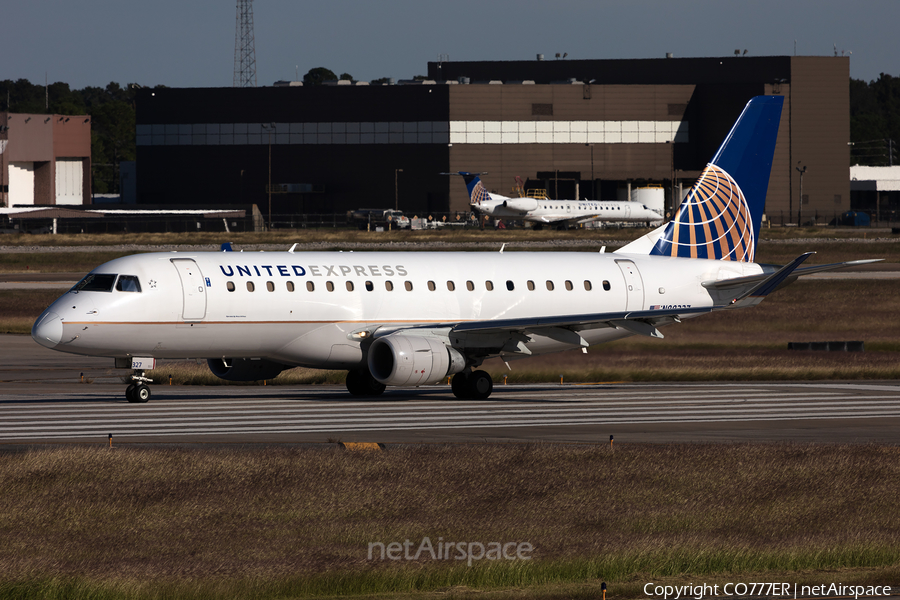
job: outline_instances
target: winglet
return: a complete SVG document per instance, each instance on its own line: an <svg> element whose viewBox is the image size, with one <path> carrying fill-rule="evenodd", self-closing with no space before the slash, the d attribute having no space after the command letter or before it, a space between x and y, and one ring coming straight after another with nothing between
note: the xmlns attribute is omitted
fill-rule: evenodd
<svg viewBox="0 0 900 600"><path fill-rule="evenodd" d="M223 252L232 252L233 250L232 246L230 242L226 242L221 244L221 246L220 250Z"/></svg>

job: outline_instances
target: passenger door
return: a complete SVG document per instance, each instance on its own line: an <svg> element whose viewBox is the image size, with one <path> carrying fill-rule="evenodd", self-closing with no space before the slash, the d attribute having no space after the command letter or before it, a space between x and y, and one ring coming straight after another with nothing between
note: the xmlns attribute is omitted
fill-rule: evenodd
<svg viewBox="0 0 900 600"><path fill-rule="evenodd" d="M178 272L181 283L183 295L183 306L182 319L187 320L201 320L205 317L207 305L205 287L205 281L199 267L193 259L171 259L172 263Z"/></svg>

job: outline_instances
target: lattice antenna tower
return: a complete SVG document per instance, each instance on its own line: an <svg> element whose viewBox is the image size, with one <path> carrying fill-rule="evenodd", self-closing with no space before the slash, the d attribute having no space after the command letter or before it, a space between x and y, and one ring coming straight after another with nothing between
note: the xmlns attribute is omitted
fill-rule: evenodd
<svg viewBox="0 0 900 600"><path fill-rule="evenodd" d="M235 56L234 65L234 87L257 87L255 48L252 4L252 0L237 0L236 21Z"/></svg>

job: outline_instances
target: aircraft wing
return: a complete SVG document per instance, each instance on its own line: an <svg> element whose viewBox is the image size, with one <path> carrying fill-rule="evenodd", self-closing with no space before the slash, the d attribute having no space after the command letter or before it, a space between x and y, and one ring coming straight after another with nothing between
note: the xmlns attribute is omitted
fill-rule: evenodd
<svg viewBox="0 0 900 600"><path fill-rule="evenodd" d="M800 265L814 253L809 251L787 265L760 275L719 281L703 282L703 287L719 293L720 301L712 305L699 307L675 305L667 306L651 306L649 310L563 315L424 324L420 325L384 325L377 328L376 337L404 330L438 330L449 337L454 346L463 346L469 350L481 349L487 356L504 354L526 356L531 353L527 346L532 336L543 336L577 347L585 347L589 344L579 335L580 331L602 328L612 328L624 330L632 334L658 338L664 337L657 328L663 325L680 322L682 317L688 317L715 311L754 306L758 304L770 293L802 275L872 262L868 260L817 266L800 269Z"/></svg>
<svg viewBox="0 0 900 600"><path fill-rule="evenodd" d="M467 350L489 356L503 355L524 357L532 354L527 345L534 336L542 336L570 345L574 348L590 345L579 335L581 331L608 327L623 330L633 334L659 338L665 337L657 330L659 326L680 321L680 317L701 314L725 308L725 306L707 306L703 307L668 307L648 310L604 313L596 313L441 323L432 323L420 325L385 325L378 327L374 337L378 337L401 331L405 332L438 333L449 338L454 347L463 347Z"/></svg>
<svg viewBox="0 0 900 600"><path fill-rule="evenodd" d="M562 224L575 225L594 221L601 218L601 215L595 215L585 216L583 215L578 217L563 217L565 216L553 217L543 216L536 218L529 218L525 220L529 220L546 224Z"/></svg>

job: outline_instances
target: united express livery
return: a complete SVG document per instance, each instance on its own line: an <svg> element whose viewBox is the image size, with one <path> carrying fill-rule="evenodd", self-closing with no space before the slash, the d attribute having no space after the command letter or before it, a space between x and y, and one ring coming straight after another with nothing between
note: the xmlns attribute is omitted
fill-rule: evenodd
<svg viewBox="0 0 900 600"><path fill-rule="evenodd" d="M32 327L32 337L41 345L64 352L114 358L117 366L134 369L125 397L132 402L146 402L151 394L143 371L157 359L205 358L212 372L223 379L245 381L268 379L294 366L347 370L346 389L358 396L380 395L387 386L433 385L452 375L452 392L459 398L485 399L492 393L493 381L479 366L490 357L511 359L581 348L634 335L663 338L658 328L710 312L756 305L770 292L802 275L868 261L800 268L808 253L781 267L753 263L783 100L779 95L751 99L716 154L682 204L675 219L613 253L451 252L208 252L151 253L120 258L101 265L45 310Z"/></svg>

